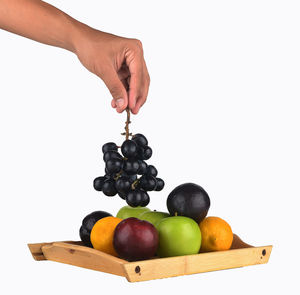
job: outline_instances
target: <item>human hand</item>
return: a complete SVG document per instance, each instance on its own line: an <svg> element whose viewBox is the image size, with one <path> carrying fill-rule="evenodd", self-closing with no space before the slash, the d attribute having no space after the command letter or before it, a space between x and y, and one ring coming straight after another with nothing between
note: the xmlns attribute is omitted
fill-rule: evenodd
<svg viewBox="0 0 300 295"><path fill-rule="evenodd" d="M147 98L150 81L150 79L143 55L143 50L141 42L135 39L130 39L117 36L99 31L84 25L80 27L80 33L75 40L75 52L83 65L90 71L98 76L103 80L110 92L113 98L111 102L112 107L116 108L117 112L122 113L128 106L133 114L137 114Z"/></svg>
<svg viewBox="0 0 300 295"><path fill-rule="evenodd" d="M113 96L112 105L118 112L122 112L127 107L135 114L139 112L140 107L145 103L148 92L150 80L143 54L143 50L141 42L135 39L123 38L96 30L78 21L51 5L43 1L31 0L0 0L0 28L15 33L42 43L63 48L76 53L79 59L84 66L103 80Z"/></svg>

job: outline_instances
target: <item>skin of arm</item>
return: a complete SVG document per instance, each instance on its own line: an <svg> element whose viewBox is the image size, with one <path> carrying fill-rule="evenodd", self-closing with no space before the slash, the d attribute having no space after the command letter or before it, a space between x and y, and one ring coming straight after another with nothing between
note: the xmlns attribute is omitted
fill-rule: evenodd
<svg viewBox="0 0 300 295"><path fill-rule="evenodd" d="M144 58L142 45L139 40L120 37L94 29L76 20L60 10L43 1L37 0L0 0L0 28L36 41L68 50L76 54L81 63L91 72L95 74L102 79L108 88L113 98L111 104L119 113L124 111L128 106L132 113L137 114L141 106L145 103L148 93L150 79Z"/></svg>

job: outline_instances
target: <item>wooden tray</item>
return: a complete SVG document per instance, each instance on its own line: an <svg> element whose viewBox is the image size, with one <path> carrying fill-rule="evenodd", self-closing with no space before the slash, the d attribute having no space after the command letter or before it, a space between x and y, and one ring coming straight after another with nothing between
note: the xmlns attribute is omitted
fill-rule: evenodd
<svg viewBox="0 0 300 295"><path fill-rule="evenodd" d="M231 249L227 251L222 251L166 258L156 258L148 260L129 262L94 249L82 245L82 243L73 241L45 243L29 244L28 245L34 259L38 261L45 260L50 260L63 263L108 273L126 277L129 282L134 282L192 274L240 267L258 264L263 264L268 262L272 250L272 246L254 247L245 243L235 234Z"/></svg>

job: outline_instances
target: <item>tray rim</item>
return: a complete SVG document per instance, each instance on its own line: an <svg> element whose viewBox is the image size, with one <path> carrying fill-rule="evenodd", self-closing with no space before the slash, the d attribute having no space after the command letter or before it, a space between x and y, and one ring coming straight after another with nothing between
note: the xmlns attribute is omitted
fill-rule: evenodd
<svg viewBox="0 0 300 295"><path fill-rule="evenodd" d="M233 243L233 248L225 251L220 251L200 253L196 254L162 258L158 257L151 259L130 262L89 247L84 246L81 241L70 241L42 243L27 244L34 259L38 261L45 260L49 260L68 264L126 277L129 282L133 282L161 278L177 276L239 267L258 264L263 264L268 262L273 246L274 245L261 246L255 247L244 242L236 235L234 235L236 244Z"/></svg>

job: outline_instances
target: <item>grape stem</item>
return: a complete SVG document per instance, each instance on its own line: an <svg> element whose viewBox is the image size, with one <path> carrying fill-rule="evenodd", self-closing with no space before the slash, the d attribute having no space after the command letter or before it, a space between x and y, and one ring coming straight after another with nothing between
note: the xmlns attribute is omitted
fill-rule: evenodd
<svg viewBox="0 0 300 295"><path fill-rule="evenodd" d="M120 172L115 175L114 180L115 180L119 179L122 175L123 171L121 170Z"/></svg>
<svg viewBox="0 0 300 295"><path fill-rule="evenodd" d="M132 190L135 190L136 188L137 183L138 185L139 179L140 178L137 179L133 182L131 186Z"/></svg>
<svg viewBox="0 0 300 295"><path fill-rule="evenodd" d="M124 135L126 136L126 140L130 139L129 138L129 136L133 135L129 132L129 124L131 123L130 118L130 112L129 108L126 108L127 118L126 122L125 123L125 132L120 135Z"/></svg>

